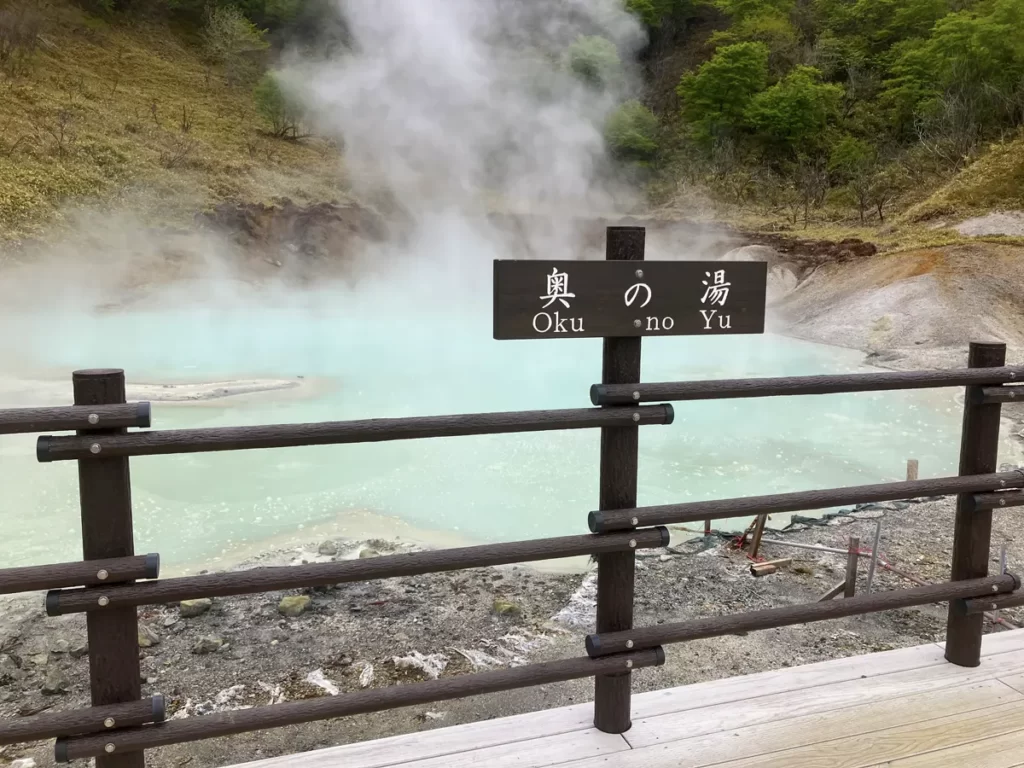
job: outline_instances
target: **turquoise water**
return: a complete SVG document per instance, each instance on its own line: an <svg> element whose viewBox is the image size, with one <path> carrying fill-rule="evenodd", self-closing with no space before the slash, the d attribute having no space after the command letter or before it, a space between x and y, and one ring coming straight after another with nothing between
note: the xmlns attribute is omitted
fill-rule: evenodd
<svg viewBox="0 0 1024 768"><path fill-rule="evenodd" d="M258 309L227 301L222 307L59 317L35 331L59 343L39 362L68 376L75 367L122 366L132 382L260 377L324 379L330 386L309 400L289 394L192 405L154 404L153 428L201 427L589 406L588 387L600 379L600 340L498 342L491 339L489 301L458 302L455 308L424 298L369 302L322 296L310 306L269 302ZM598 502L598 431L578 431L138 458L131 460L137 552L159 551L167 563L196 563L234 551L249 550L314 526L328 530L359 510L472 541L496 541L586 532L586 515ZM919 458L923 478L955 471L960 413L951 390L677 403L675 424L642 428L639 503L644 505L902 479L907 457ZM0 437L0 562L18 566L80 556L76 472L73 463L39 465L34 461L34 436ZM768 335L762 337L662 338L644 340L643 377L646 381L832 373L861 370L859 353Z"/></svg>

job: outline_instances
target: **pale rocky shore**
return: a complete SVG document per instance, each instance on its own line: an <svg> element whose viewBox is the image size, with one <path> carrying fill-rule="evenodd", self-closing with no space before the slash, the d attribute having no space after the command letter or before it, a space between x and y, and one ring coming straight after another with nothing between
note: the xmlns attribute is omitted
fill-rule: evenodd
<svg viewBox="0 0 1024 768"><path fill-rule="evenodd" d="M231 398L236 403L258 396L273 396L291 399L316 396L332 385L324 380L297 376L293 378L243 379L216 381L139 383L129 380L126 386L126 398L128 402L176 403L196 405ZM0 407L26 407L70 404L73 400L71 378L61 379L54 377L17 377L0 374Z"/></svg>

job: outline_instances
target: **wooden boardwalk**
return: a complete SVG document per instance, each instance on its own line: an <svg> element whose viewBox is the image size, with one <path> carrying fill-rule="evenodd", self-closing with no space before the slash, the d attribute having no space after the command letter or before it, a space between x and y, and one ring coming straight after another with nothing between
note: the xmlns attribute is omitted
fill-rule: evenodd
<svg viewBox="0 0 1024 768"><path fill-rule="evenodd" d="M1007 768L1024 765L1024 630L986 635L981 667L961 668L944 661L941 643L820 663L635 695L632 730L621 736L602 733L593 728L591 703L411 734L244 764L244 768L467 768L540 768L557 765L561 768L772 768Z"/></svg>

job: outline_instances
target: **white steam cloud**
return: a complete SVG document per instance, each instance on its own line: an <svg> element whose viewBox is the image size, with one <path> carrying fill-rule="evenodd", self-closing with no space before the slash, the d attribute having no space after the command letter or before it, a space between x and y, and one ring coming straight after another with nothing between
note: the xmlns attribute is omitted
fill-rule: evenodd
<svg viewBox="0 0 1024 768"><path fill-rule="evenodd" d="M345 160L357 192L376 190L382 183L406 210L417 214L450 206L479 211L491 204L504 209L544 212L609 213L635 201L627 188L614 183L604 146L603 127L608 116L635 83L632 63L645 35L634 17L623 10L621 0L420 0L411 2L342 0L340 7L353 41L350 53L330 61L294 63L285 70L286 80L312 108L319 130L341 136L345 146ZM615 44L622 62L621 77L596 87L581 80L567 65L567 50L582 36L600 36Z"/></svg>

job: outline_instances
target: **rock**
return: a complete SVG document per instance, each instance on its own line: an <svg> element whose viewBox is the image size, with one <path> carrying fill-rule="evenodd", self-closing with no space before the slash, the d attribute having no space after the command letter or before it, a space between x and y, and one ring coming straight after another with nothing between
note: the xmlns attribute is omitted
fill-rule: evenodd
<svg viewBox="0 0 1024 768"><path fill-rule="evenodd" d="M29 717L40 713L52 707L52 703L44 700L37 696L31 698L22 702L19 707L17 713L21 717Z"/></svg>
<svg viewBox="0 0 1024 768"><path fill-rule="evenodd" d="M70 656L74 659L78 659L88 654L89 650L88 643L82 642L77 645L72 647L70 651Z"/></svg>
<svg viewBox="0 0 1024 768"><path fill-rule="evenodd" d="M368 662L359 662L358 667L360 670L358 681L360 688L368 688L372 683L374 679L374 666Z"/></svg>
<svg viewBox="0 0 1024 768"><path fill-rule="evenodd" d="M19 663L12 657L3 653L0 657L0 685L6 685L21 679L24 675Z"/></svg>
<svg viewBox="0 0 1024 768"><path fill-rule="evenodd" d="M325 541L320 543L318 550L318 554L326 556L334 556L338 554L339 549L337 544L332 541Z"/></svg>
<svg viewBox="0 0 1024 768"><path fill-rule="evenodd" d="M322 689L332 696L338 695L341 692L336 683L325 676L322 669L316 669L305 676L304 682L314 685Z"/></svg>
<svg viewBox="0 0 1024 768"><path fill-rule="evenodd" d="M178 623L179 618L174 616L169 616L164 619L163 624L164 627L171 627Z"/></svg>
<svg viewBox="0 0 1024 768"><path fill-rule="evenodd" d="M218 652L224 647L225 643L223 639L215 635L202 636L193 646L192 651L195 654L206 654Z"/></svg>
<svg viewBox="0 0 1024 768"><path fill-rule="evenodd" d="M393 657L392 660L396 673L415 680L436 680L448 665L449 661L448 657L442 654L431 654L425 655L415 650L402 657Z"/></svg>
<svg viewBox="0 0 1024 768"><path fill-rule="evenodd" d="M67 654L70 650L70 645L68 641L63 639L57 639L49 651L53 654Z"/></svg>
<svg viewBox="0 0 1024 768"><path fill-rule="evenodd" d="M503 599L499 598L494 600L492 610L496 615L507 615L516 616L521 615L521 607L516 603Z"/></svg>
<svg viewBox="0 0 1024 768"><path fill-rule="evenodd" d="M36 761L32 758L19 758L10 763L10 768L36 768Z"/></svg>
<svg viewBox="0 0 1024 768"><path fill-rule="evenodd" d="M311 601L310 597L306 595L299 595L297 596L287 596L282 598L278 606L278 612L284 616L293 618L299 616L305 612L309 606Z"/></svg>
<svg viewBox="0 0 1024 768"><path fill-rule="evenodd" d="M70 686L70 682L60 669L56 666L49 666L45 679L41 689L44 694L51 695L65 694Z"/></svg>
<svg viewBox="0 0 1024 768"><path fill-rule="evenodd" d="M179 605L179 611L181 618L194 618L202 615L209 611L212 606L212 600L208 598L201 598L201 599L181 601Z"/></svg>
<svg viewBox="0 0 1024 768"><path fill-rule="evenodd" d="M359 553L359 558L372 558L380 556L380 552L374 549L370 548L363 548Z"/></svg>
<svg viewBox="0 0 1024 768"><path fill-rule="evenodd" d="M159 644L160 639L156 632L148 625L140 623L138 631L138 645L142 648L149 648Z"/></svg>

